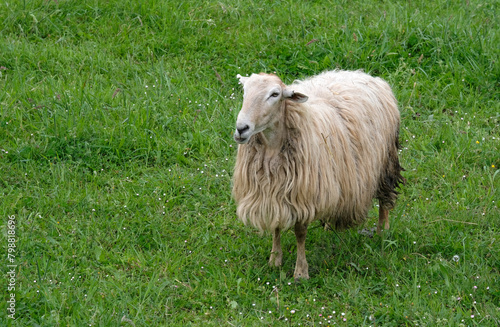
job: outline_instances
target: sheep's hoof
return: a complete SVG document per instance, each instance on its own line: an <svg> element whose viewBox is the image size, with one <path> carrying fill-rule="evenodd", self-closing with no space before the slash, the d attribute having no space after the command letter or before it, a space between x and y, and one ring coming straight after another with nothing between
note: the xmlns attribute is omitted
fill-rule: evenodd
<svg viewBox="0 0 500 327"><path fill-rule="evenodd" d="M306 274L302 275L298 275L294 274L294 279L296 283L297 281L297 283L302 281L303 280L308 280L309 278L309 276L307 272Z"/></svg>
<svg viewBox="0 0 500 327"><path fill-rule="evenodd" d="M282 264L282 253L276 253L272 252L268 263L270 267L280 267Z"/></svg>
<svg viewBox="0 0 500 327"><path fill-rule="evenodd" d="M295 281L298 282L301 280L305 280L309 279L308 269L307 268L305 269L295 269L294 276Z"/></svg>

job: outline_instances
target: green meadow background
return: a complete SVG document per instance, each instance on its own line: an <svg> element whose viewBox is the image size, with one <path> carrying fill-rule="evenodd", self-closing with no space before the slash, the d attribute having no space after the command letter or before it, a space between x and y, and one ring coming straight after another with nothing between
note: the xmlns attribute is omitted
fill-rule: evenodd
<svg viewBox="0 0 500 327"><path fill-rule="evenodd" d="M500 2L493 0L373 1L300 1L211 0L195 1L148 0L140 1L8 0L0 2L0 211L1 277L0 326L496 326L500 325L500 50ZM391 229L382 237L368 233L378 219L375 205L365 226L342 232L324 231L319 223L310 226L306 246L311 279L297 284L293 279L296 246L293 231L283 233L284 263L280 270L266 266L271 246L270 234L261 235L238 221L230 191L236 146L231 137L243 96L235 75L274 71L286 82L336 68L351 70L360 69L389 81L399 102L402 119L400 155L407 184L401 188L397 207L390 213ZM9 265L15 264L15 320L8 318ZM15 221L15 248L13 262L8 261L8 219Z"/></svg>

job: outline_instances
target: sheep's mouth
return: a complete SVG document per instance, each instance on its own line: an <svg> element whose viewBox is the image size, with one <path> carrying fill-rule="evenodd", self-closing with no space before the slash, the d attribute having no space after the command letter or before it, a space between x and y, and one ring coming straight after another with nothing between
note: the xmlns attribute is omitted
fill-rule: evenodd
<svg viewBox="0 0 500 327"><path fill-rule="evenodd" d="M246 144L248 142L249 138L245 137L243 137L237 133L234 134L234 139L236 143L241 144Z"/></svg>

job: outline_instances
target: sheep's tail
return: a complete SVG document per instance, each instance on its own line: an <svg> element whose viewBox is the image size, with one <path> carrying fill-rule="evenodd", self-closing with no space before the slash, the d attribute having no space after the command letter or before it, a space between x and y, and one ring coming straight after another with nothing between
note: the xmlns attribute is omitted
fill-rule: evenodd
<svg viewBox="0 0 500 327"><path fill-rule="evenodd" d="M389 210L394 208L399 192L395 190L406 183L406 179L400 173L406 170L400 166L398 152L401 147L399 141L399 124L398 124L395 135L394 145L389 147L388 152L387 163L384 167L381 176L376 197L380 202L381 206L385 209Z"/></svg>

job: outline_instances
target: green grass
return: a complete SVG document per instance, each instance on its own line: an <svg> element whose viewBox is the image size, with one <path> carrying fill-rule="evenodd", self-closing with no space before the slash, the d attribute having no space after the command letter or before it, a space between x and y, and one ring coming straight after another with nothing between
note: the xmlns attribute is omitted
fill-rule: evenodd
<svg viewBox="0 0 500 327"><path fill-rule="evenodd" d="M233 326L273 325L412 326L497 326L500 322L500 125L499 1L229 1L114 1L25 0L0 2L0 202L2 261L1 288L7 292L0 306L0 326L165 326L174 325ZM284 263L280 270L266 266L272 241L238 222L230 193L235 151L232 135L242 96L235 74L276 71L286 83L333 68L362 69L391 83L402 110L401 159L407 181L391 218L391 230L383 237L368 238L354 230L335 233L323 231L319 224L311 225L306 244L311 280L294 283L295 239L291 230L283 235ZM7 221L16 216L16 321L8 319ZM377 221L374 208L367 223L359 228L370 228Z"/></svg>

